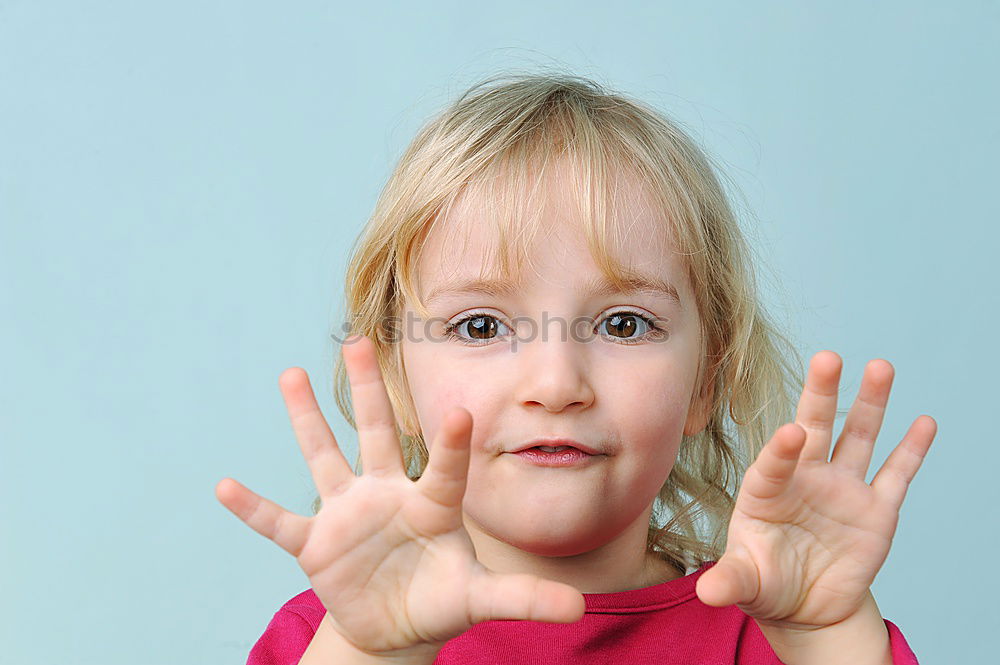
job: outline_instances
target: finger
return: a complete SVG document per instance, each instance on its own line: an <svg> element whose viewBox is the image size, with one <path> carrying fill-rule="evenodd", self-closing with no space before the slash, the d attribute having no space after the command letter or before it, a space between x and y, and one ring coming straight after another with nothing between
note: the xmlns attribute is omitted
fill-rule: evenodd
<svg viewBox="0 0 1000 665"><path fill-rule="evenodd" d="M937 422L929 416L920 416L912 424L901 442L892 452L875 476L871 484L872 488L898 510L904 501L909 485L922 463L937 432Z"/></svg>
<svg viewBox="0 0 1000 665"><path fill-rule="evenodd" d="M727 552L723 557L700 576L696 584L696 593L703 604L718 607L722 607L735 604L749 604L755 600L759 592L759 575L752 561Z"/></svg>
<svg viewBox="0 0 1000 665"><path fill-rule="evenodd" d="M472 623L499 619L540 621L558 623L572 623L581 619L585 611L585 601L583 595L572 586L528 574L500 574L488 570L483 576L477 577L469 589L468 606Z"/></svg>
<svg viewBox="0 0 1000 665"><path fill-rule="evenodd" d="M785 492L792 481L806 440L806 433L801 426L794 423L787 423L779 428L746 472L740 491L745 492L756 498L767 499L777 496Z"/></svg>
<svg viewBox="0 0 1000 665"><path fill-rule="evenodd" d="M842 364L841 358L833 351L825 350L817 353L812 357L806 380L796 413L795 422L806 430L807 438L801 459L827 462L837 405L838 389Z"/></svg>
<svg viewBox="0 0 1000 665"><path fill-rule="evenodd" d="M431 448L429 460L426 469L417 483L427 497L444 506L461 506L466 489L470 456L470 441L472 426L472 417L468 411L460 407L447 414Z"/></svg>
<svg viewBox="0 0 1000 665"><path fill-rule="evenodd" d="M225 478L215 486L216 498L228 509L256 532L273 541L288 553L298 557L307 539L309 530L309 519L286 510L273 502L258 495L232 478Z"/></svg>
<svg viewBox="0 0 1000 665"><path fill-rule="evenodd" d="M375 346L371 339L363 335L350 338L350 343L343 346L342 350L349 378L361 453L363 472L376 475L403 474L403 460L395 415L378 365Z"/></svg>
<svg viewBox="0 0 1000 665"><path fill-rule="evenodd" d="M318 405L306 372L302 368L294 367L285 370L279 377L279 384L296 438L304 458L308 465L319 495L324 498L336 494L343 485L356 477L339 447Z"/></svg>
<svg viewBox="0 0 1000 665"><path fill-rule="evenodd" d="M882 425L894 375L894 368L887 360L877 359L869 362L866 366L858 395L848 414L842 431L834 448L831 461L851 471L855 477L864 480L869 466L876 439Z"/></svg>

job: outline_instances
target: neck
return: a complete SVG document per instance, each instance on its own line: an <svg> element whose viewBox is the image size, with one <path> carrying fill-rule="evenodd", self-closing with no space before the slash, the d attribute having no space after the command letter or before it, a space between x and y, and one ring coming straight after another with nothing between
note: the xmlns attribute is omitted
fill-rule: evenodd
<svg viewBox="0 0 1000 665"><path fill-rule="evenodd" d="M583 593L609 593L649 587L681 577L686 573L664 560L661 556L647 551L646 545L648 517L648 511L644 521L638 520L616 539L590 551L568 556L544 556L527 551L485 532L466 514L465 525L474 544L478 560L490 570L501 573L527 573L571 585Z"/></svg>

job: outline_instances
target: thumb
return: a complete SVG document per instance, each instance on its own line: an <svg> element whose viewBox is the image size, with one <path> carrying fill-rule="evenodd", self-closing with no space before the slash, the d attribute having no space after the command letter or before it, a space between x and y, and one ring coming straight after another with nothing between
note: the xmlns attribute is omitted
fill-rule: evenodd
<svg viewBox="0 0 1000 665"><path fill-rule="evenodd" d="M484 621L497 619L528 620L559 623L572 623L582 619L585 609L585 601L580 591L569 585L527 574L500 574L487 570L470 589L470 619L473 624Z"/></svg>
<svg viewBox="0 0 1000 665"><path fill-rule="evenodd" d="M736 604L749 604L756 598L759 588L759 579L755 564L747 557L726 552L719 561L701 575L696 584L696 592L700 600L707 605L720 607Z"/></svg>

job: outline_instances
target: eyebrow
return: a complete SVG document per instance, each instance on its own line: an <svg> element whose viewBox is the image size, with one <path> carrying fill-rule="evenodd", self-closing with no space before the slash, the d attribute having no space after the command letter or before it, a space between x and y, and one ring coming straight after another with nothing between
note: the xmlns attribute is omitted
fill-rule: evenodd
<svg viewBox="0 0 1000 665"><path fill-rule="evenodd" d="M585 282L579 291L588 297L605 297L621 293L625 295L647 294L667 299L680 305L681 301L677 289L668 281L651 276L639 274L631 274L618 277L625 284L621 290L603 275ZM513 296L521 289L517 283L494 280L474 279L453 284L440 286L433 289L425 300L426 304L447 296L476 295L499 298Z"/></svg>

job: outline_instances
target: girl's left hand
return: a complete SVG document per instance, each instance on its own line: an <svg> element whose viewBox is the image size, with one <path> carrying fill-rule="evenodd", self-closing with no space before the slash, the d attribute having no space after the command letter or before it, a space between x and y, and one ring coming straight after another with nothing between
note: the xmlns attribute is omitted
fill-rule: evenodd
<svg viewBox="0 0 1000 665"><path fill-rule="evenodd" d="M893 365L882 359L867 363L859 392L828 462L842 361L832 350L814 354L794 422L780 427L745 474L729 526L726 553L698 579L697 592L703 603L715 606L735 605L762 625L805 631L832 625L853 615L867 598L871 584L888 554L905 494L936 434L937 424L931 416L919 416L869 484L865 480L877 434L881 426L894 374Z"/></svg>

